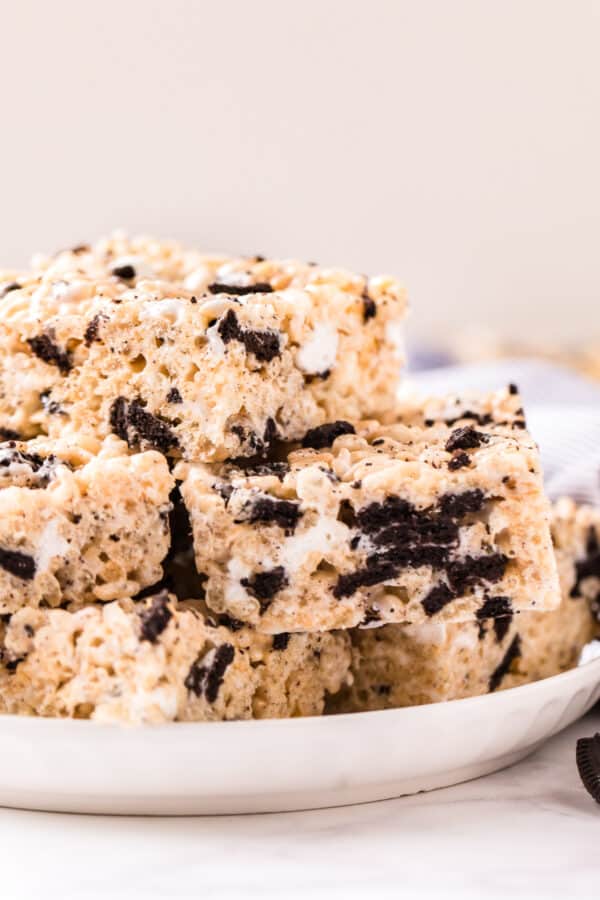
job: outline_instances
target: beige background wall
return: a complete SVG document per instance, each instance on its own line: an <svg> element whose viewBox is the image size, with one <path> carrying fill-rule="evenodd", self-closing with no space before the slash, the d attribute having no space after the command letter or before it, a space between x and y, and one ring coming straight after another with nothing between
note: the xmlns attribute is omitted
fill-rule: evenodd
<svg viewBox="0 0 600 900"><path fill-rule="evenodd" d="M50 249L77 242L118 225L180 237L214 249L293 255L400 274L411 290L416 330L479 319L512 334L577 336L600 329L600 2L581 0L438 0L338 0L193 2L189 0L105 0L1 1L0 264L23 263L33 249Z"/></svg>

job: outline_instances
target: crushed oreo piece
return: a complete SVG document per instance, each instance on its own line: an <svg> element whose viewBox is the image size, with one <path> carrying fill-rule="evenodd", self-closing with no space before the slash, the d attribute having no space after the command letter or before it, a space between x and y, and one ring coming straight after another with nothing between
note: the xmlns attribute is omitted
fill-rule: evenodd
<svg viewBox="0 0 600 900"><path fill-rule="evenodd" d="M222 340L226 344L234 340L242 343L248 353L252 353L259 362L269 362L281 354L280 335L274 331L264 331L245 329L241 327L234 310L230 309L220 321L217 330Z"/></svg>
<svg viewBox="0 0 600 900"><path fill-rule="evenodd" d="M183 402L181 395L177 387L172 387L169 391L165 400L169 403L175 404L179 404Z"/></svg>
<svg viewBox="0 0 600 900"><path fill-rule="evenodd" d="M209 703L214 703L217 698L219 690L223 682L225 673L228 667L233 661L235 654L234 648L229 642L221 645L213 652L211 651L192 665L184 682L186 688L192 692L198 697L204 696ZM206 658L212 654L212 659L209 665L205 663Z"/></svg>
<svg viewBox="0 0 600 900"><path fill-rule="evenodd" d="M494 422L493 416L489 413L478 413L471 410L465 410L458 415L452 418L448 418L443 420L448 427L452 427L456 422L467 419L473 421L480 426L484 426ZM434 424L434 420L426 420L426 424Z"/></svg>
<svg viewBox="0 0 600 900"><path fill-rule="evenodd" d="M593 737L577 739L576 748L576 763L581 780L586 790L597 803L600 803L600 734L596 733Z"/></svg>
<svg viewBox="0 0 600 900"><path fill-rule="evenodd" d="M129 281L134 279L136 276L136 271L134 267L130 264L125 264L123 265L114 267L112 270L112 275L123 280Z"/></svg>
<svg viewBox="0 0 600 900"><path fill-rule="evenodd" d="M56 366L63 375L68 374L72 367L72 363L69 353L61 350L53 341L48 334L42 334L26 340L36 356L47 364Z"/></svg>
<svg viewBox="0 0 600 900"><path fill-rule="evenodd" d="M442 583L430 590L426 597L422 601L422 605L427 615L432 616L437 613L450 602L456 598L455 594L446 584Z"/></svg>
<svg viewBox="0 0 600 900"><path fill-rule="evenodd" d="M309 430L305 435L302 441L302 446L305 448L320 450L331 446L338 437L347 434L355 434L355 427L350 423L343 420L339 420L334 422L322 425Z"/></svg>
<svg viewBox="0 0 600 900"><path fill-rule="evenodd" d="M510 395L514 395L518 394L519 391L517 385L513 383L509 383L508 387L508 391Z"/></svg>
<svg viewBox="0 0 600 900"><path fill-rule="evenodd" d="M254 500L251 506L246 520L250 522L273 523L284 529L288 533L293 533L302 514L298 502L277 499L264 495Z"/></svg>
<svg viewBox="0 0 600 900"><path fill-rule="evenodd" d="M11 574L23 580L28 581L33 580L36 572L36 565L35 560L32 556L16 551L3 548L0 548L0 566Z"/></svg>
<svg viewBox="0 0 600 900"><path fill-rule="evenodd" d="M161 418L146 411L140 398L134 400L129 404L128 415L128 421L137 435L151 446L165 454L178 446L179 442L177 437Z"/></svg>
<svg viewBox="0 0 600 900"><path fill-rule="evenodd" d="M266 424L263 439L265 448L269 448L275 441L279 439L279 436L275 420L271 417L269 417Z"/></svg>
<svg viewBox="0 0 600 900"><path fill-rule="evenodd" d="M141 441L166 455L170 450L179 447L179 441L167 423L158 416L150 413L145 409L143 401L139 398L133 400L129 403L124 397L118 397L111 406L109 417L111 429L117 436L126 441L129 447L133 448Z"/></svg>
<svg viewBox="0 0 600 900"><path fill-rule="evenodd" d="M492 674L489 680L489 692L494 692L500 685L505 676L507 675L513 662L521 656L521 642L520 637L517 633L513 639L506 652L502 660Z"/></svg>
<svg viewBox="0 0 600 900"><path fill-rule="evenodd" d="M486 500L483 490L477 489L472 489L455 494L447 494L441 497L440 502L440 506L442 514L454 518L461 518L470 513L480 512Z"/></svg>
<svg viewBox="0 0 600 900"><path fill-rule="evenodd" d="M7 671L11 673L15 672L19 664L24 661L25 657L21 656L16 658L7 659L4 664Z"/></svg>
<svg viewBox="0 0 600 900"><path fill-rule="evenodd" d="M245 627L245 623L242 621L231 616L227 614L220 614L218 618L218 624L223 627L233 632L237 632Z"/></svg>
<svg viewBox="0 0 600 900"><path fill-rule="evenodd" d="M44 487L49 481L53 470L57 463L56 457L52 454L47 457L43 457L38 454L33 452L21 451L15 448L6 449L0 447L0 468L7 468L13 465L25 465L31 469L32 473L39 473L44 469L40 479ZM67 465L64 461L62 464Z"/></svg>
<svg viewBox="0 0 600 900"><path fill-rule="evenodd" d="M377 313L377 307L375 302L367 293L366 289L362 296L363 308L363 319L366 323L370 319L375 317Z"/></svg>
<svg viewBox="0 0 600 900"><path fill-rule="evenodd" d="M494 619L493 622L494 631L497 643L501 643L508 632L513 619L513 614L511 613L508 615L503 615Z"/></svg>
<svg viewBox="0 0 600 900"><path fill-rule="evenodd" d="M386 560L375 560L370 565L351 573L340 575L333 589L333 594L336 599L340 599L353 595L360 587L369 587L391 579L397 574L397 566Z"/></svg>
<svg viewBox="0 0 600 900"><path fill-rule="evenodd" d="M167 626L172 616L172 612L168 606L168 595L166 591L155 597L151 607L140 613L141 627L140 635L142 640L148 641L154 643Z"/></svg>
<svg viewBox="0 0 600 900"><path fill-rule="evenodd" d="M287 649L289 642L290 638L290 634L287 632L283 632L278 634L273 635L273 639L272 646L273 650L280 651Z"/></svg>
<svg viewBox="0 0 600 900"><path fill-rule="evenodd" d="M463 594L470 588L475 587L484 582L495 583L501 580L504 576L508 559L503 553L492 553L476 557L467 556L463 559L452 563L447 567L447 574L451 587L459 594ZM491 617L491 613L486 616L477 616L480 618ZM504 613L510 612L510 606Z"/></svg>
<svg viewBox="0 0 600 900"><path fill-rule="evenodd" d="M456 450L465 450L478 448L489 440L489 435L476 431L471 425L456 429L452 432L446 443L445 448L448 452L452 452Z"/></svg>
<svg viewBox="0 0 600 900"><path fill-rule="evenodd" d="M100 314L97 314L91 319L86 328L84 335L84 340L87 347L91 346L92 343L98 339L98 335L101 322L107 317Z"/></svg>
<svg viewBox="0 0 600 900"><path fill-rule="evenodd" d="M482 605L477 611L476 616L478 620L501 617L508 617L512 615L512 604L510 598L505 596L498 596L494 597L487 597Z"/></svg>
<svg viewBox="0 0 600 900"><path fill-rule="evenodd" d="M265 611L275 595L287 585L288 581L285 570L282 566L278 566L272 569L260 572L254 574L250 577L241 579L241 584L251 596L260 601L261 613Z"/></svg>
<svg viewBox="0 0 600 900"><path fill-rule="evenodd" d="M455 471L461 468L470 466L471 459L468 454L463 451L459 451L452 457L448 463L448 470Z"/></svg>
<svg viewBox="0 0 600 900"><path fill-rule="evenodd" d="M222 282L215 282L208 285L208 289L211 294L226 294L240 296L257 293L270 293L274 291L272 285L267 282L258 282L254 284L246 285L233 285Z"/></svg>
<svg viewBox="0 0 600 900"><path fill-rule="evenodd" d="M0 427L0 441L17 441L21 440L21 435L17 432L11 429Z"/></svg>
<svg viewBox="0 0 600 900"><path fill-rule="evenodd" d="M290 467L288 463L284 461L275 461L271 462L267 460L255 463L250 460L248 465L243 458L231 465L233 469L239 468L249 477L275 476L282 482L286 474L290 471Z"/></svg>
<svg viewBox="0 0 600 900"><path fill-rule="evenodd" d="M128 426L127 411L127 402L124 397L118 397L113 402L110 408L109 419L111 430L115 434L121 439L129 443L127 424Z"/></svg>

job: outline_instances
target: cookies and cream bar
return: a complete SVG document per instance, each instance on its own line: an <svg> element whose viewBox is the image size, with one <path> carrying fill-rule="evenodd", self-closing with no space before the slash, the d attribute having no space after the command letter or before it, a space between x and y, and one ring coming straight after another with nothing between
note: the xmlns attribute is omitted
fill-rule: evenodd
<svg viewBox="0 0 600 900"><path fill-rule="evenodd" d="M288 635L264 636L236 625L229 629L210 623L193 604L178 604L164 592L137 603L128 600L63 609L20 609L2 627L0 674L0 710L11 713L84 718L132 723L289 717L321 714L327 696L338 691L349 679L350 649L348 634Z"/></svg>
<svg viewBox="0 0 600 900"><path fill-rule="evenodd" d="M149 241L121 240L59 254L54 260L38 261L31 273L0 275L0 430L6 437L61 436L70 433L102 438L113 432L126 441L132 450L152 449L191 460L211 461L267 453L275 440L298 440L309 430L337 417L385 416L393 406L402 362L399 333L406 304L404 292L391 277L371 278L296 262L246 258L206 257Z"/></svg>
<svg viewBox="0 0 600 900"><path fill-rule="evenodd" d="M301 449L293 450L276 463L206 465L179 463L174 472L191 521L197 572L204 574L207 605L266 632L324 630L395 623L451 622L499 616L531 608L552 609L559 604L559 587L549 528L549 508L543 493L538 451L525 428L519 395L511 388L485 401L491 407L502 407L501 417L478 424L464 415L451 421L431 420L420 425L333 422L307 432Z"/></svg>
<svg viewBox="0 0 600 900"><path fill-rule="evenodd" d="M175 485L164 457L154 450L130 456L123 442L111 436L101 446L92 441L76 445L65 440L36 439L26 442L9 441L0 444L0 614L11 613L24 606L56 606L69 601L99 600L107 601L137 593L159 581L162 576L162 562L170 548L169 521L170 495Z"/></svg>
<svg viewBox="0 0 600 900"><path fill-rule="evenodd" d="M464 698L524 684L560 673L576 664L584 646L600 633L597 615L600 596L600 510L577 506L571 500L562 500L553 507L552 532L561 584L562 600L557 610L545 612L524 612L495 619L482 618L472 623L450 624L429 624L405 627L392 625L378 629L352 631L354 680L332 704L332 710L344 712L390 708Z"/></svg>

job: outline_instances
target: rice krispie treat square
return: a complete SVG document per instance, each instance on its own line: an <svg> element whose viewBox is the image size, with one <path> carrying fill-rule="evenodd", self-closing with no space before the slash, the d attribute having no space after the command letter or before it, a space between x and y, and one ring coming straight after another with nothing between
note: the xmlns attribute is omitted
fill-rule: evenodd
<svg viewBox="0 0 600 900"><path fill-rule="evenodd" d="M600 510L584 506L577 508L573 502L565 499L553 506L552 531L561 584L562 600L557 610L545 612L535 611L459 624L429 624L407 627L392 625L379 629L352 631L354 680L332 704L332 711L343 712L390 708L463 698L524 684L562 672L576 664L584 646L600 633L597 602L600 598Z"/></svg>
<svg viewBox="0 0 600 900"><path fill-rule="evenodd" d="M277 439L295 440L330 418L386 415L394 403L402 361L398 334L406 303L404 292L391 277L367 278L340 270L258 257L239 259L203 256L154 242L115 240L61 254L54 260L39 261L31 273L0 275L0 426L6 437L63 436L69 432L102 438L114 432L134 450L151 449L198 462L264 454Z"/></svg>
<svg viewBox="0 0 600 900"><path fill-rule="evenodd" d="M92 442L77 446L66 441L39 438L26 442L10 441L0 444L0 614L12 613L21 607L43 605L56 606L68 601L109 600L137 593L162 578L162 563L170 547L169 525L170 497L174 482L164 457L154 450L130 456L125 443L110 437L100 446Z"/></svg>
<svg viewBox="0 0 600 900"><path fill-rule="evenodd" d="M289 717L321 714L327 696L338 691L348 680L351 655L347 633L262 636L244 628L227 629L210 623L194 604L179 604L163 592L142 602L123 601L65 609L21 609L3 626L2 659L0 666L0 707L4 712L50 716L63 716L132 723Z"/></svg>
<svg viewBox="0 0 600 900"><path fill-rule="evenodd" d="M485 401L502 409L502 417L475 424L463 415L450 423L430 420L419 425L335 422L307 431L300 449L291 451L278 462L222 465L178 464L174 472L191 521L197 571L206 575L206 601L213 610L228 614L264 632L309 631L400 623L465 621L497 616L532 608L553 609L561 599L549 528L549 507L544 496L537 448L526 430L518 394L511 388Z"/></svg>

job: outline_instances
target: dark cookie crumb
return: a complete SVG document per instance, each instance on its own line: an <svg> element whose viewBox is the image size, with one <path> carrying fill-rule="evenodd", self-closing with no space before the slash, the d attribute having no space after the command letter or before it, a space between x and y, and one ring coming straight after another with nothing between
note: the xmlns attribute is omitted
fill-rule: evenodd
<svg viewBox="0 0 600 900"><path fill-rule="evenodd" d="M280 651L287 649L289 642L290 638L290 634L287 632L283 632L278 634L273 635L273 639L272 646L273 650Z"/></svg>
<svg viewBox="0 0 600 900"><path fill-rule="evenodd" d="M247 352L253 354L259 362L268 362L281 354L280 338L278 333L271 331L248 330L241 327L234 310L230 309L220 321L217 329L223 343L227 344L233 340L237 341L243 344Z"/></svg>
<svg viewBox="0 0 600 900"><path fill-rule="evenodd" d="M480 426L484 426L494 422L493 416L489 413L477 413L471 410L465 410L455 417L442 420L448 427L452 427L457 421L468 419L473 421ZM426 420L425 425L434 425L434 420Z"/></svg>
<svg viewBox="0 0 600 900"><path fill-rule="evenodd" d="M218 618L218 624L223 627L233 632L236 632L242 629L246 626L244 622L240 620L230 616L227 614L221 614Z"/></svg>
<svg viewBox="0 0 600 900"><path fill-rule="evenodd" d="M450 602L456 598L455 594L447 585L442 583L433 588L422 601L423 608L428 616L432 616L437 613Z"/></svg>
<svg viewBox="0 0 600 900"><path fill-rule="evenodd" d="M470 466L471 459L468 454L463 451L460 451L453 456L448 463L448 470L455 471L461 468Z"/></svg>
<svg viewBox="0 0 600 900"><path fill-rule="evenodd" d="M515 395L519 393L518 387L517 385L513 383L509 383L508 387L508 391L510 395Z"/></svg>
<svg viewBox="0 0 600 900"><path fill-rule="evenodd" d="M375 610L369 607L366 611L360 623L360 627L364 628L375 622L379 622L381 618L380 614Z"/></svg>
<svg viewBox="0 0 600 900"><path fill-rule="evenodd" d="M449 565L447 569L447 574L451 587L459 594L463 594L470 588L478 586L481 582L496 583L503 578L508 560L504 554L498 553L493 553L477 557L468 556ZM478 613L478 618L490 617L493 613L479 616L480 609ZM510 607L505 610L504 614L510 613Z"/></svg>
<svg viewBox="0 0 600 900"><path fill-rule="evenodd" d="M267 609L274 596L288 584L288 580L284 569L281 565L272 569L260 572L254 574L250 577L241 579L241 584L247 591L250 595L259 600L262 614Z"/></svg>
<svg viewBox="0 0 600 900"><path fill-rule="evenodd" d="M86 328L84 335L84 339L86 347L90 347L92 343L98 339L98 336L100 325L105 316L98 314L91 319Z"/></svg>
<svg viewBox="0 0 600 900"><path fill-rule="evenodd" d="M489 618L508 617L512 615L512 604L510 598L505 596L497 596L495 597L487 597L482 605L478 610L476 614L477 619L481 620Z"/></svg>
<svg viewBox="0 0 600 900"><path fill-rule="evenodd" d="M140 613L141 627L141 639L151 643L155 643L160 634L164 631L172 617L172 613L168 606L168 595L165 591L154 598L152 606Z"/></svg>
<svg viewBox="0 0 600 900"><path fill-rule="evenodd" d="M471 425L456 429L452 432L446 443L445 448L448 452L452 452L456 450L465 450L478 448L489 440L489 435L476 431Z"/></svg>
<svg viewBox="0 0 600 900"><path fill-rule="evenodd" d="M28 581L33 580L36 572L36 564L33 556L16 551L3 548L0 548L0 566L11 574L23 580Z"/></svg>
<svg viewBox="0 0 600 900"><path fill-rule="evenodd" d="M288 533L293 533L302 514L298 503L293 501L275 499L267 496L263 496L256 499L251 506L249 516L247 520L251 523L259 522L266 523L273 523L284 529Z"/></svg>
<svg viewBox="0 0 600 900"><path fill-rule="evenodd" d="M158 416L150 413L144 408L144 403L139 397L129 402L124 397L117 397L111 406L109 417L111 429L117 436L126 441L130 448L134 448L142 440L153 448L166 455L169 451L178 447L179 443L177 436L173 433L167 423Z"/></svg>
<svg viewBox="0 0 600 900"><path fill-rule="evenodd" d="M502 660L492 674L489 680L489 692L494 692L500 685L503 679L508 673L513 662L521 656L521 642L520 637L517 633L513 639Z"/></svg>
<svg viewBox="0 0 600 900"><path fill-rule="evenodd" d="M8 672L14 672L17 668L20 663L24 661L25 657L23 656L17 658L9 659L5 662L5 667Z"/></svg>
<svg viewBox="0 0 600 900"><path fill-rule="evenodd" d="M442 514L454 518L461 518L470 513L475 513L481 511L486 499L484 493L479 489L474 489L455 494L447 494L441 497L440 502L440 506Z"/></svg>
<svg viewBox="0 0 600 900"><path fill-rule="evenodd" d="M263 437L263 441L266 448L269 448L275 441L279 440L279 435L275 421L271 416L267 420Z"/></svg>
<svg viewBox="0 0 600 900"><path fill-rule="evenodd" d="M370 319L375 317L377 313L377 307L375 302L368 294L366 290L362 295L363 309L363 319L365 323Z"/></svg>
<svg viewBox="0 0 600 900"><path fill-rule="evenodd" d="M11 429L0 427L0 441L16 441L21 440L21 435L17 432Z"/></svg>
<svg viewBox="0 0 600 900"><path fill-rule="evenodd" d="M26 340L36 356L47 364L57 366L63 376L68 374L72 367L70 356L68 352L62 351L52 340L48 334L42 334Z"/></svg>
<svg viewBox="0 0 600 900"><path fill-rule="evenodd" d="M111 430L115 434L121 439L129 443L128 439L127 422L127 401L122 397L117 397L110 407L109 419Z"/></svg>
<svg viewBox="0 0 600 900"><path fill-rule="evenodd" d="M165 454L174 448L178 447L178 438L161 418L148 412L144 408L143 403L139 398L130 402L128 413L128 421L138 436L156 449Z"/></svg>
<svg viewBox="0 0 600 900"><path fill-rule="evenodd" d="M495 618L493 623L494 631L497 643L501 643L508 632L513 619L513 615L511 612L509 615L505 615Z"/></svg>
<svg viewBox="0 0 600 900"><path fill-rule="evenodd" d="M175 404L179 404L183 402L181 395L177 387L172 387L169 391L165 400L169 403Z"/></svg>
<svg viewBox="0 0 600 900"><path fill-rule="evenodd" d="M208 285L208 289L211 294L226 294L240 296L256 293L270 293L274 290L271 284L264 282L259 282L249 285L232 285L222 282L215 282Z"/></svg>
<svg viewBox="0 0 600 900"><path fill-rule="evenodd" d="M331 373L331 369L327 369L319 373L311 374L305 374L304 379L307 384L311 384L318 380L326 380L330 377Z"/></svg>
<svg viewBox="0 0 600 900"><path fill-rule="evenodd" d="M214 703L217 698L220 687L223 682L225 673L228 667L233 661L235 654L234 646L225 642L217 648L210 666L203 665L200 659L195 662L190 669L184 683L186 688L192 692L198 697L204 696L209 703Z"/></svg>
<svg viewBox="0 0 600 900"><path fill-rule="evenodd" d="M121 266L117 266L112 269L112 274L120 279L128 281L133 280L136 276L136 271L134 267L130 264L126 264Z"/></svg>
<svg viewBox="0 0 600 900"><path fill-rule="evenodd" d="M343 420L339 420L334 422L322 425L309 430L305 435L302 441L302 446L305 448L320 450L331 446L338 437L347 434L355 434L355 427L350 423Z"/></svg>
<svg viewBox="0 0 600 900"><path fill-rule="evenodd" d="M277 461L269 462L267 460L255 463L249 459L247 464L243 458L230 464L232 470L239 469L248 477L259 477L272 475L282 481L290 470L289 464L284 461Z"/></svg>

